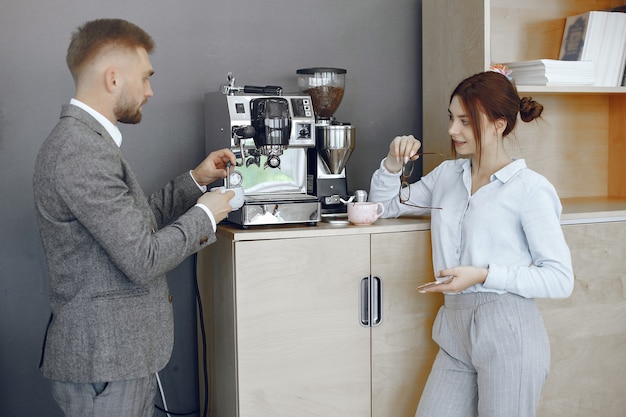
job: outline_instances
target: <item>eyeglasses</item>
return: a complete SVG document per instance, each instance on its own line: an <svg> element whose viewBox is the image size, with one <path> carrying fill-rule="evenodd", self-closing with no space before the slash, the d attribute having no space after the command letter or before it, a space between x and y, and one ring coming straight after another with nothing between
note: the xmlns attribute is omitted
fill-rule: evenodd
<svg viewBox="0 0 626 417"><path fill-rule="evenodd" d="M422 206L414 204L409 202L410 198L410 187L408 181L412 174L415 167L414 160L410 160L403 163L402 167L400 188L398 194L400 203L408 206L425 209L437 210L441 210L441 207L436 207ZM439 153L433 152L423 152L417 154L421 156L424 155L439 155L449 159L447 155Z"/></svg>

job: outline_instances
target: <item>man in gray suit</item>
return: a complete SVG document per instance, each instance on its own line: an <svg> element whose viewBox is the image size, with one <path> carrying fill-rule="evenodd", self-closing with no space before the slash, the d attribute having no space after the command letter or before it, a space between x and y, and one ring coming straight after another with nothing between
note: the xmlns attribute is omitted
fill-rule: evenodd
<svg viewBox="0 0 626 417"><path fill-rule="evenodd" d="M117 417L152 416L156 391L155 374L168 363L173 345L172 301L165 275L187 257L214 241L216 224L227 216L234 193L205 193L207 184L227 175L228 163L236 163L235 156L227 149L214 151L196 168L174 179L158 192L147 198L119 148L122 139L116 123L138 123L142 116L142 107L153 94L149 80L154 71L148 57L154 47L153 39L137 25L119 19L100 19L83 24L73 35L66 58L76 86L76 97L62 109L60 120L43 145L37 158L33 182L36 209L49 273L52 316L47 329L41 366L44 376L52 380L53 396L67 416L113 416Z"/></svg>

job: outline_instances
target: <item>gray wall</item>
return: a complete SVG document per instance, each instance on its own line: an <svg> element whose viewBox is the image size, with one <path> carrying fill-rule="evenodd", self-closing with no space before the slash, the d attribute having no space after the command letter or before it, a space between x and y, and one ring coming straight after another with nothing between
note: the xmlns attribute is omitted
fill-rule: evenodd
<svg viewBox="0 0 626 417"><path fill-rule="evenodd" d="M58 119L61 104L69 101L75 90L63 60L71 31L84 21L99 17L123 17L140 25L154 37L158 47L151 60L156 70L152 83L155 95L144 109L144 120L137 126L121 126L124 137L123 149L148 194L172 177L195 166L204 156L202 101L204 92L216 91L232 70L241 84L281 85L288 91L297 91L295 69L314 66L342 67L348 70L345 97L336 115L339 120L352 122L357 128L357 147L347 169L349 189L368 188L370 176L387 150L390 139L397 134L421 133L421 0L189 0L182 1L144 0L75 1L67 0L7 0L0 7L0 408L2 416L57 416L61 415L50 397L48 383L37 370L43 333L49 313L46 271L33 208L31 180L37 150ZM193 259L188 259L168 275L174 298L176 334L174 354L168 367L161 374L170 408L176 411L189 411L198 408Z"/></svg>

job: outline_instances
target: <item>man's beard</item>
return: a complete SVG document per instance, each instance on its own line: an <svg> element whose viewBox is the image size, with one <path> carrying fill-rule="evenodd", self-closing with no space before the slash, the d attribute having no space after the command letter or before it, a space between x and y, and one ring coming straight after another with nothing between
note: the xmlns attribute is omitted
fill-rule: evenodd
<svg viewBox="0 0 626 417"><path fill-rule="evenodd" d="M125 98L129 95L123 94L119 101L114 109L114 113L116 117L118 122L129 124L136 124L140 122L142 118L141 106L146 103L147 99L139 105L132 103Z"/></svg>

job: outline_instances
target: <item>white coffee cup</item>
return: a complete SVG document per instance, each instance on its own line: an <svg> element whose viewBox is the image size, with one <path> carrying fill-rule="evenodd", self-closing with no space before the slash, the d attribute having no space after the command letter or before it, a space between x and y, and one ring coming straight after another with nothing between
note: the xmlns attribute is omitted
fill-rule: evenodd
<svg viewBox="0 0 626 417"><path fill-rule="evenodd" d="M356 202L347 204L348 219L352 224L359 225L369 225L373 223L384 214L385 210L383 203L369 202Z"/></svg>
<svg viewBox="0 0 626 417"><path fill-rule="evenodd" d="M235 195L229 202L233 210L237 210L243 206L245 198L244 188L239 186L237 187L227 188L223 186L211 188L210 192L219 192L224 193L229 190L235 192Z"/></svg>

